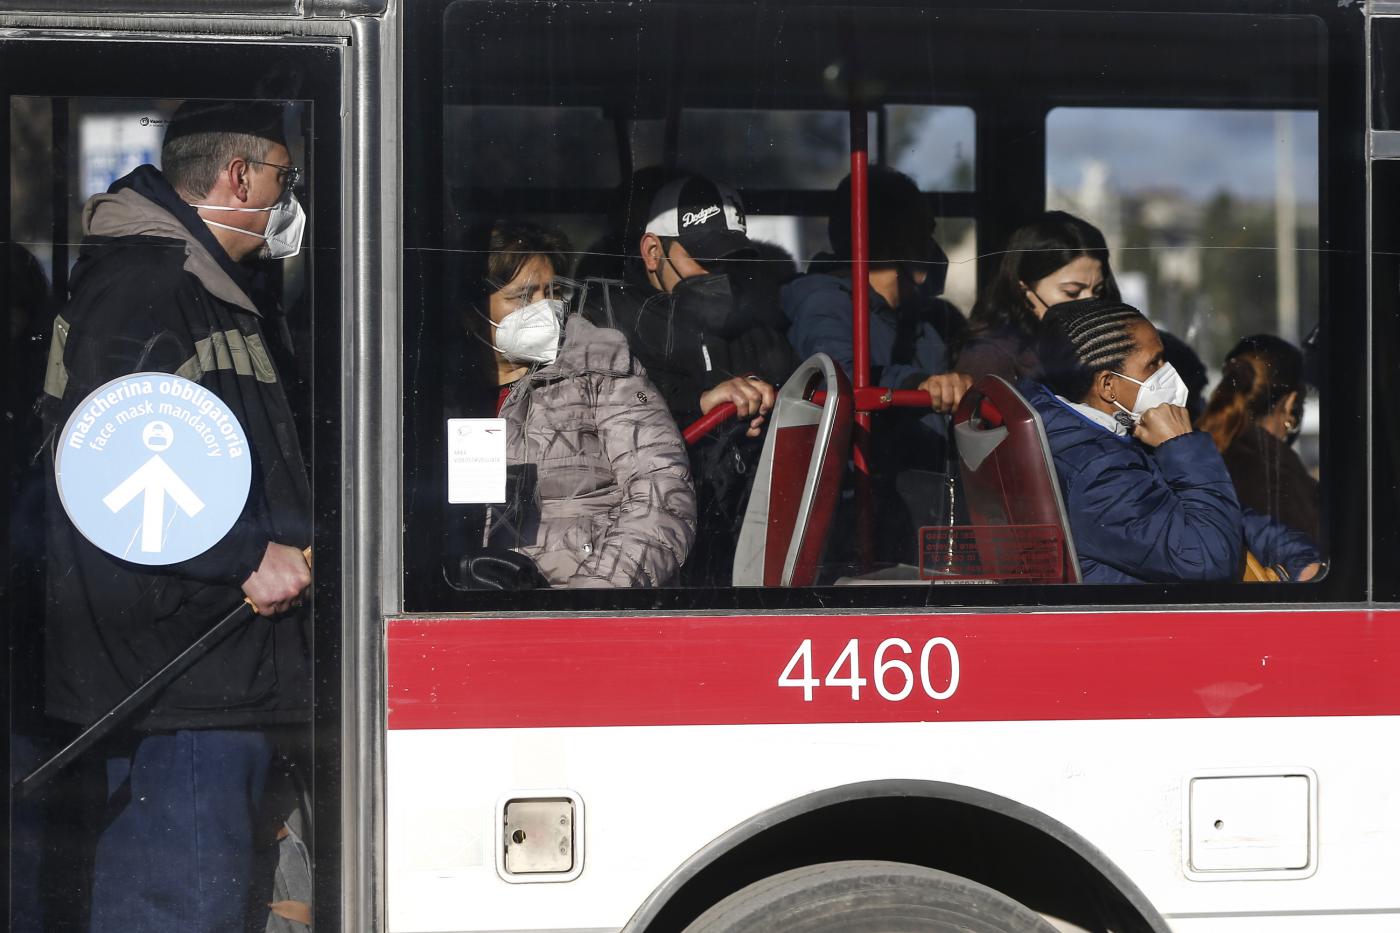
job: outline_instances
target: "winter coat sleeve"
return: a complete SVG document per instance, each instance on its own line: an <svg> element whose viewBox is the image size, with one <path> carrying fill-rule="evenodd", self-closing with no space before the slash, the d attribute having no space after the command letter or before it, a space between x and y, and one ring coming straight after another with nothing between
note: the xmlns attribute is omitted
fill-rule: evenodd
<svg viewBox="0 0 1400 933"><path fill-rule="evenodd" d="M1321 556L1313 542L1303 533L1288 527L1267 515L1245 508L1243 514L1246 540L1250 551L1266 566L1282 566L1292 579L1297 579L1300 572L1310 564L1320 561Z"/></svg>
<svg viewBox="0 0 1400 933"><path fill-rule="evenodd" d="M891 363L877 369L874 373L874 380L876 385L898 390L910 390L917 389L920 384L937 370L930 369L912 364L901 364Z"/></svg>
<svg viewBox="0 0 1400 933"><path fill-rule="evenodd" d="M697 509L687 453L674 420L641 367L636 365L628 376L598 375L595 388L597 397L595 417L603 452L624 495L615 521L566 585L570 587L597 587L664 586L673 580L694 542Z"/></svg>
<svg viewBox="0 0 1400 933"><path fill-rule="evenodd" d="M849 291L843 288L809 289L791 299L796 303L786 310L792 322L787 335L800 360L806 360L816 353L824 352L851 377L854 355L852 337L852 303Z"/></svg>
<svg viewBox="0 0 1400 933"><path fill-rule="evenodd" d="M1234 579L1243 560L1243 518L1228 473L1208 434L1196 432L1168 440L1153 452L1160 476L1147 463L1131 464L1116 458L1100 458L1073 480L1069 497L1072 528L1078 549L1137 578L1158 581L1218 581Z"/></svg>

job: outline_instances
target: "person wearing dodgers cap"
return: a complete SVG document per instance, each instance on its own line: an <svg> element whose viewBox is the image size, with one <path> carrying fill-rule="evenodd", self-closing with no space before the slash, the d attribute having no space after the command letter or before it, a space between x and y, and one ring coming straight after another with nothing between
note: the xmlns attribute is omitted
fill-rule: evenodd
<svg viewBox="0 0 1400 933"><path fill-rule="evenodd" d="M756 256L756 251L748 239L746 219L741 199L733 189L700 176L691 175L674 180L660 189L653 200L645 232L661 241L676 240L688 257L699 263L721 259ZM643 240L643 257L648 254Z"/></svg>
<svg viewBox="0 0 1400 933"><path fill-rule="evenodd" d="M732 188L698 175L684 175L662 186L653 197L639 245L641 281L609 282L604 289L586 288L584 315L596 324L620 329L662 394L678 424L684 426L728 401L736 406L740 418L749 419L748 435L757 438L775 399L774 385L792 371L797 361L784 337L742 310L734 295L734 277L722 270L729 263L754 259L758 252L748 238L743 202Z"/></svg>
<svg viewBox="0 0 1400 933"><path fill-rule="evenodd" d="M786 379L800 361L784 335L764 321L762 302L768 277L755 274L760 250L749 240L743 203L733 188L691 173L664 183L652 197L642 233L632 232L635 252L627 264L626 280L586 279L581 303L584 316L595 324L621 330L679 426L685 426L729 401L747 423L737 438L722 429L690 450L700 507L698 538L682 571L683 584L726 585L733 567L734 516L741 514L742 496L762 445L757 440L776 398L774 385ZM775 287L770 297L773 313L778 313ZM745 466L734 476L736 458Z"/></svg>

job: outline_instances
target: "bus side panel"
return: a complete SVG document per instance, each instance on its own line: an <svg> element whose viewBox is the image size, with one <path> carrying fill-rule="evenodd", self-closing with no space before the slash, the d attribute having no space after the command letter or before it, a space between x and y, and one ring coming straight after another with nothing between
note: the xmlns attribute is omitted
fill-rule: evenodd
<svg viewBox="0 0 1400 933"><path fill-rule="evenodd" d="M1252 613L729 618L407 621L391 622L387 784L390 929L398 930L617 929L674 870L721 834L770 808L818 790L866 781L914 779L964 785L1017 801L1061 822L1103 851L1178 929L1287 929L1288 918L1329 914L1328 929L1368 929L1379 918L1400 921L1388 874L1400 854L1400 763L1375 753L1400 724L1400 680L1394 673L1400 615L1372 612ZM1306 878L1256 881L1191 881L1183 865L1183 789L1194 775L1262 771L1317 775L1317 856ZM510 884L497 875L495 845L501 799L559 787L578 793L586 805L583 873L565 883Z"/></svg>

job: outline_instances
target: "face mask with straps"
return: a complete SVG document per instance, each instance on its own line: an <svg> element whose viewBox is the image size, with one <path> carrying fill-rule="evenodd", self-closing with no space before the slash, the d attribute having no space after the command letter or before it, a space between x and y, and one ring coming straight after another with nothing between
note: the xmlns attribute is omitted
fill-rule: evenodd
<svg viewBox="0 0 1400 933"><path fill-rule="evenodd" d="M1180 407L1184 406L1189 394L1189 390L1171 363L1164 363L1147 381L1141 381L1114 371L1110 371L1114 375L1141 386L1131 411L1115 400L1111 402L1120 410L1113 416L1129 430L1141 421L1143 413L1164 403Z"/></svg>
<svg viewBox="0 0 1400 933"><path fill-rule="evenodd" d="M210 226L262 239L265 243L259 253L259 258L276 259L286 259L296 256L300 251L306 220L304 211L288 186L283 192L277 203L268 208L251 208L198 204L189 204L194 208L214 211L255 213L266 212L270 214L266 229L262 234L206 219L205 223Z"/></svg>

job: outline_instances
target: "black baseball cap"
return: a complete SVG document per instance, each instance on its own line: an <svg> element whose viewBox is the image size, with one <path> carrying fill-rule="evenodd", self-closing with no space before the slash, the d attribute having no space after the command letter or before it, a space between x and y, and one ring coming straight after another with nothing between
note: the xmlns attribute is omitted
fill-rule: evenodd
<svg viewBox="0 0 1400 933"><path fill-rule="evenodd" d="M165 132L164 144L179 138L204 133L242 133L286 146L287 142L284 125L285 107L281 102L192 99L186 101L175 111Z"/></svg>
<svg viewBox="0 0 1400 933"><path fill-rule="evenodd" d="M691 257L699 261L729 258L741 255L756 255L756 250L748 239L744 206L738 194L734 189L698 175L688 175L675 180L662 187L653 198L645 231L660 237L678 240Z"/></svg>

